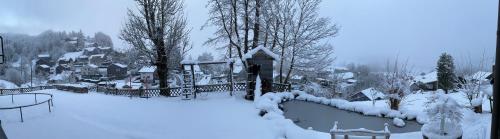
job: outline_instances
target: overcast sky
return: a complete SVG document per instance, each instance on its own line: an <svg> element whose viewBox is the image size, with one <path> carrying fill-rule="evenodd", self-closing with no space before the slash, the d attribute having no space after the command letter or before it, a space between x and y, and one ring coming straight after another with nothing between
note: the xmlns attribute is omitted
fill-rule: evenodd
<svg viewBox="0 0 500 139"><path fill-rule="evenodd" d="M341 26L340 34L335 38L328 40L336 48L337 66L352 62L368 64L381 65L389 58L393 58L399 55L400 59L408 59L410 64L421 70L432 70L439 55L444 52L451 53L458 61L469 55L477 61L484 52L491 61L494 55L498 1L493 0L357 0L324 0L321 6L320 15L331 18L333 22ZM133 0L2 0L0 7L0 32L23 33L34 35L49 29L60 31L65 30L81 30L90 36L99 31L111 35L117 48L125 48L129 47L117 38L121 27L126 18L126 8L135 8ZM206 21L207 17L206 0L186 0L186 12L188 16L189 25L192 29L191 36L195 49L191 52L194 57L205 51L215 52L210 49L203 49L202 43L212 35L213 30L209 28L204 30L199 30Z"/></svg>

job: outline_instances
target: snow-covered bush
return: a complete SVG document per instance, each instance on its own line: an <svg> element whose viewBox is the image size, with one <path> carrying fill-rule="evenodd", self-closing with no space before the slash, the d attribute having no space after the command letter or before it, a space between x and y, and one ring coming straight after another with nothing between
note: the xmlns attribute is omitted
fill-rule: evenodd
<svg viewBox="0 0 500 139"><path fill-rule="evenodd" d="M433 139L436 138L456 138L461 136L462 131L461 126L461 122L463 118L463 114L462 114L460 105L453 99L444 94L444 91L438 90L435 95L431 96L426 104L426 108L425 112L430 118L428 122L422 128L422 133L426 136Z"/></svg>

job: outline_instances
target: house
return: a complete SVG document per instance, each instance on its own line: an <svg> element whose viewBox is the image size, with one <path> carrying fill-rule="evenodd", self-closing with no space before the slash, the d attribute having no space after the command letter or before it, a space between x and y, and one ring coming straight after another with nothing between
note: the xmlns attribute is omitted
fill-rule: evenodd
<svg viewBox="0 0 500 139"><path fill-rule="evenodd" d="M98 47L86 47L88 48L84 48L83 51L84 51L83 54L88 56L89 55L95 55L100 53L98 49L96 48Z"/></svg>
<svg viewBox="0 0 500 139"><path fill-rule="evenodd" d="M57 66L56 65L55 72L56 74L60 74L65 71L70 71L71 69L69 65L65 64L61 64Z"/></svg>
<svg viewBox="0 0 500 139"><path fill-rule="evenodd" d="M354 94L347 98L351 101L367 101L380 100L385 98L385 94L373 88L370 88L366 89Z"/></svg>
<svg viewBox="0 0 500 139"><path fill-rule="evenodd" d="M479 71L475 73L470 76L469 78L475 81L476 82L483 84L488 84L491 80L493 77L493 73L491 72Z"/></svg>
<svg viewBox="0 0 500 139"><path fill-rule="evenodd" d="M107 69L107 73L108 77L109 77L113 79L122 79L127 77L127 65L125 65L118 63L112 63L114 64L110 64Z"/></svg>
<svg viewBox="0 0 500 139"><path fill-rule="evenodd" d="M50 66L46 65L39 65L37 66L36 66L35 70L35 74L39 75L46 76L50 75Z"/></svg>
<svg viewBox="0 0 500 139"><path fill-rule="evenodd" d="M410 87L411 90L414 91L422 90L423 91L434 91L438 89L437 75L437 71L434 71L427 74L424 74L424 73L418 76L415 76L414 80Z"/></svg>
<svg viewBox="0 0 500 139"><path fill-rule="evenodd" d="M98 71L99 67L97 65L91 64L86 64L88 65L84 65L81 69L81 73L82 79L86 79L99 80L100 76L101 77L103 76L98 73Z"/></svg>
<svg viewBox="0 0 500 139"><path fill-rule="evenodd" d="M85 64L89 62L89 57L86 55L82 55L78 57L77 56L76 63L81 63Z"/></svg>
<svg viewBox="0 0 500 139"><path fill-rule="evenodd" d="M100 66L106 61L106 57L105 54L98 54L94 55L91 55L89 58L89 62L90 64L94 64Z"/></svg>
<svg viewBox="0 0 500 139"><path fill-rule="evenodd" d="M76 61L78 57L82 55L83 53L83 51L79 51L77 52L70 52L65 54L58 59L58 64L70 64Z"/></svg>
<svg viewBox="0 0 500 139"><path fill-rule="evenodd" d="M40 65L42 65L53 66L55 63L51 61L51 56L48 54L40 54L39 56L38 54L38 59L36 63L35 64L39 66Z"/></svg>
<svg viewBox="0 0 500 139"><path fill-rule="evenodd" d="M156 73L157 67L155 66L145 66L141 68L138 72L140 73L141 81L144 83L154 83L155 79L159 78L158 77L157 71Z"/></svg>

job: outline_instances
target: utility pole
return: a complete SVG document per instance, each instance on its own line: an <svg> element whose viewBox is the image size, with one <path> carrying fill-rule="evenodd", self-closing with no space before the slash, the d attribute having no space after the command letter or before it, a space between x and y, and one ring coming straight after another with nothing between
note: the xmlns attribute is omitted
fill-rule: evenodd
<svg viewBox="0 0 500 139"><path fill-rule="evenodd" d="M500 137L500 131L499 127L500 121L499 117L500 99L499 88L500 90L500 77L499 70L498 66L496 66L496 67L493 72L494 72L494 76L493 99L494 99L493 106L492 118L491 129L491 133L490 138L493 139L499 139ZM500 50L500 42L499 44L500 38L500 3L499 1L498 10L497 29L496 50L495 61L495 65L496 65L500 65L500 56L499 58Z"/></svg>
<svg viewBox="0 0 500 139"><path fill-rule="evenodd" d="M33 81L33 72L32 61L30 61L30 87L33 87L33 83L32 85Z"/></svg>

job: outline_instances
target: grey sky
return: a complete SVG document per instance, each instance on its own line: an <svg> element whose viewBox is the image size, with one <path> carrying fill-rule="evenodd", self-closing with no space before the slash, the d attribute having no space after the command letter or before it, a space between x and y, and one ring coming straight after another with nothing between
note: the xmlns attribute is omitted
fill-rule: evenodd
<svg viewBox="0 0 500 139"><path fill-rule="evenodd" d="M351 62L368 63L378 65L382 64L389 58L399 57L403 59L409 59L409 63L423 70L430 70L434 67L439 54L445 52L451 53L458 60L470 54L476 61L484 51L491 61L494 55L497 11L498 1L490 0L477 1L473 0L324 0L320 11L321 15L329 17L342 27L339 36L327 41L333 43L336 50L337 64L340 65ZM25 33L34 35L48 29L59 30L82 30L87 34L92 36L94 32L101 31L112 36L116 46L120 48L128 47L117 38L120 29L126 17L126 7L134 8L133 0L2 0L0 7L0 32L6 32ZM195 48L192 52L193 58L204 51L214 52L209 49L202 49L202 43L214 32L210 28L203 30L199 29L206 21L207 17L206 0L186 0L186 6L189 23L192 28L191 37Z"/></svg>

